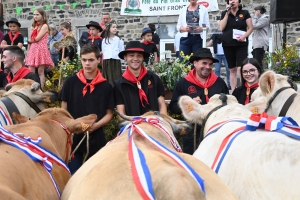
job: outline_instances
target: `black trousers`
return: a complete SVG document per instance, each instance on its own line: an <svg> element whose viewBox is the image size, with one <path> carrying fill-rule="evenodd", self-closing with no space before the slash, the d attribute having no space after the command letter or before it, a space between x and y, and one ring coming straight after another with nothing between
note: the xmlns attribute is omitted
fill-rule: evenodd
<svg viewBox="0 0 300 200"><path fill-rule="evenodd" d="M258 61L261 67L263 68L263 66L262 62L264 58L265 52L264 48L255 48L255 50L254 48L252 52L253 58L254 58Z"/></svg>
<svg viewBox="0 0 300 200"><path fill-rule="evenodd" d="M183 135L183 152L192 155L194 152L194 131L190 131L192 132L188 132L184 137ZM200 143L203 139L203 135L200 135L201 127L201 125L197 125L196 136L196 147L197 149Z"/></svg>

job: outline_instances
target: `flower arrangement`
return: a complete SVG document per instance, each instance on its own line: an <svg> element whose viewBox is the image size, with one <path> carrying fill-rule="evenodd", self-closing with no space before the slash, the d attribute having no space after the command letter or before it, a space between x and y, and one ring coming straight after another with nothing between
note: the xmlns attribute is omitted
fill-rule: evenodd
<svg viewBox="0 0 300 200"><path fill-rule="evenodd" d="M191 69L191 64L189 61L190 56L194 55L193 54L189 55L185 55L183 54L185 53L181 52L180 53L181 58L173 58L173 57L167 60L162 60L158 62L149 63L145 65L148 70L153 72L158 75L161 80L168 90L173 90L176 84L182 77L186 76Z"/></svg>
<svg viewBox="0 0 300 200"><path fill-rule="evenodd" d="M61 88L61 84L59 83L62 83L69 77L77 73L82 67L80 60L77 57L72 60L73 61L68 62L61 60L58 65L58 67L53 68L51 72L47 74L47 78L46 85L47 89L53 89L59 91Z"/></svg>
<svg viewBox="0 0 300 200"><path fill-rule="evenodd" d="M284 75L290 76L293 81L300 81L300 64L299 51L297 46L293 45L287 45L285 49L278 49L274 52L272 53L270 57L268 57L269 62L271 62L272 68L275 72Z"/></svg>

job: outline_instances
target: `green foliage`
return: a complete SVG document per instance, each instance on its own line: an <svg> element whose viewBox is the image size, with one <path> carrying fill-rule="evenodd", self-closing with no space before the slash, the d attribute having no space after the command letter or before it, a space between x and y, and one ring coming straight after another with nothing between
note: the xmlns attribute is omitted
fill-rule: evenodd
<svg viewBox="0 0 300 200"><path fill-rule="evenodd" d="M171 58L168 60L162 60L158 62L152 62L154 63L149 62L145 65L148 70L153 72L158 75L161 80L166 87L170 90L173 90L176 84L182 77L186 76L191 69L191 65L189 61L190 56L187 55L185 56L182 51L181 54L180 52L181 58Z"/></svg>
<svg viewBox="0 0 300 200"><path fill-rule="evenodd" d="M300 63L299 52L298 48L294 45L288 45L287 44L286 49L278 49L270 55L272 56L268 58L269 62L271 62L272 66L272 68L276 73L289 76L295 81L300 81Z"/></svg>

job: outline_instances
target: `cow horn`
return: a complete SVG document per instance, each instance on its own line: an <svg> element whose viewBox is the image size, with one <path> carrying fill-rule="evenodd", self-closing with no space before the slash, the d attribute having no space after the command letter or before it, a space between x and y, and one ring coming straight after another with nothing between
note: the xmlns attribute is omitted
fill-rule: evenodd
<svg viewBox="0 0 300 200"><path fill-rule="evenodd" d="M126 115L122 114L119 112L118 112L116 108L114 109L117 114L123 119L129 121L133 120L131 119L133 118Z"/></svg>
<svg viewBox="0 0 300 200"><path fill-rule="evenodd" d="M32 92L39 90L37 89L40 89L40 84L36 82L34 82L33 84L32 82L31 89Z"/></svg>

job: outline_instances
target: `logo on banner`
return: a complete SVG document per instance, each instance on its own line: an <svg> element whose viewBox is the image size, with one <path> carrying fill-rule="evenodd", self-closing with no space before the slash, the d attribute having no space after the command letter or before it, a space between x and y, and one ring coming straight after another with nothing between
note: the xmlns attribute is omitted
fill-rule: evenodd
<svg viewBox="0 0 300 200"><path fill-rule="evenodd" d="M126 3L126 8L124 10L125 13L136 14L141 14L142 10L140 8L140 1L138 0L127 0Z"/></svg>
<svg viewBox="0 0 300 200"><path fill-rule="evenodd" d="M196 3L200 4L198 5L202 5L206 7L207 9L209 7L209 3L205 1L201 1Z"/></svg>

